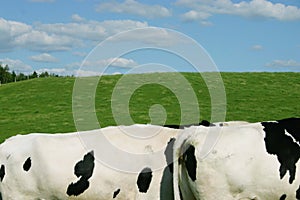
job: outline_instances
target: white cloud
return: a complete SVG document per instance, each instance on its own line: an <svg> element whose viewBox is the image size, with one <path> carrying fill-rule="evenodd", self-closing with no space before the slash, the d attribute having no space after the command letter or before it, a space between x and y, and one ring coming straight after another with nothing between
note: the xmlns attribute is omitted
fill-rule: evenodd
<svg viewBox="0 0 300 200"><path fill-rule="evenodd" d="M211 14L207 12L204 12L192 10L190 11L189 11L182 15L182 19L185 21L189 21L204 20L210 17L211 15Z"/></svg>
<svg viewBox="0 0 300 200"><path fill-rule="evenodd" d="M253 50L258 51L263 50L263 46L261 45L258 44L254 45L250 48Z"/></svg>
<svg viewBox="0 0 300 200"><path fill-rule="evenodd" d="M292 59L288 59L290 60L275 60L271 62L266 64L267 67L278 68L299 68L300 70L300 62L298 62Z"/></svg>
<svg viewBox="0 0 300 200"><path fill-rule="evenodd" d="M12 51L13 49L22 48L31 50L36 51L50 52L51 51L63 51L71 49L76 43L77 46L80 42L78 39L69 37L64 35L60 35L50 34L44 31L40 31L31 26L24 23L14 21L6 20L0 17L0 51Z"/></svg>
<svg viewBox="0 0 300 200"><path fill-rule="evenodd" d="M199 23L203 26L211 26L214 24L212 22L203 20L204 21L202 21Z"/></svg>
<svg viewBox="0 0 300 200"><path fill-rule="evenodd" d="M120 58L111 58L107 60L104 62L111 63L112 66L126 68L130 68L134 67L138 65L139 64L132 59Z"/></svg>
<svg viewBox="0 0 300 200"><path fill-rule="evenodd" d="M98 23L105 28L107 32L107 36L112 36L113 34L120 33L120 32L134 29L139 28L144 28L148 27L148 23L147 22L143 22L130 20L105 20L107 21L99 22Z"/></svg>
<svg viewBox="0 0 300 200"><path fill-rule="evenodd" d="M73 72L75 73L73 75L77 77L84 77L93 76L97 76L104 75L100 72L95 71L83 70L80 69Z"/></svg>
<svg viewBox="0 0 300 200"><path fill-rule="evenodd" d="M27 74L32 72L33 70L33 68L29 65L24 63L20 60L16 59L18 60L8 59L10 58L6 58L4 59L0 59L0 63L2 63L4 65L8 65L10 70L11 71L15 71L17 73L23 73Z"/></svg>
<svg viewBox="0 0 300 200"><path fill-rule="evenodd" d="M42 31L33 30L20 36L15 38L15 45L20 46L18 47L26 48L30 50L42 52L62 51L66 51L72 49L75 45L81 44L80 40L70 37L62 35L50 34L46 32Z"/></svg>
<svg viewBox="0 0 300 200"><path fill-rule="evenodd" d="M101 3L97 6L96 11L100 12L104 12L111 11L109 12L119 13L132 14L148 18L157 18L168 17L172 15L170 10L160 5L150 5L139 3L138 1L132 0L125 0L125 1L121 3L114 1L107 2L103 3Z"/></svg>
<svg viewBox="0 0 300 200"><path fill-rule="evenodd" d="M62 36L66 36L77 39L82 39L95 41L99 42L110 36L123 31L138 28L143 28L148 26L147 22L142 22L130 20L111 20L100 22L90 20L92 21L86 21L83 23L67 23L45 24L41 24L36 27L37 30L53 34Z"/></svg>
<svg viewBox="0 0 300 200"><path fill-rule="evenodd" d="M65 68L44 68L36 70L37 73L40 74L44 72L48 72L50 74L55 74L61 76L72 76L81 77L96 76L103 75L100 72L87 70L77 69L72 70Z"/></svg>
<svg viewBox="0 0 300 200"><path fill-rule="evenodd" d="M19 22L7 20L0 18L0 52L5 52L20 48L28 49L34 51L41 52L68 51L75 47L81 47L84 45L96 45L88 42L99 42L114 34L127 30L131 30L131 29L148 27L147 22L142 22L130 20L112 20L100 22L96 21L86 21L82 22L45 24L37 23L33 25L29 25ZM76 16L75 18L80 18L80 16Z"/></svg>
<svg viewBox="0 0 300 200"><path fill-rule="evenodd" d="M14 21L8 21L2 18L0 18L0 52L3 51L10 51L14 48L15 44L15 39L18 37L31 31L31 26L26 25L26 24Z"/></svg>
<svg viewBox="0 0 300 200"><path fill-rule="evenodd" d="M178 37L178 34L174 34L164 29L157 28L147 29L142 28L149 28L148 23L144 22L129 20L107 20L102 22L90 20L83 23L71 23L41 24L36 26L36 29L41 32L45 32L51 34L68 37L75 39L93 42L93 45L97 44L102 41L109 37L121 32L137 29L140 31L134 31L129 34L124 34L124 36L118 36L111 40L115 39L119 41L142 41L148 44L152 44L160 46L169 46L183 41Z"/></svg>
<svg viewBox="0 0 300 200"><path fill-rule="evenodd" d="M161 28L151 27L152 28L148 27L149 28L142 29L138 29L134 31L131 31L126 34L117 35L117 36L108 39L109 42L116 42L118 46L118 42L125 42L140 43L140 46L155 45L153 46L160 47L170 47L176 45L182 45L186 44L190 42L185 36L177 32L172 31Z"/></svg>
<svg viewBox="0 0 300 200"><path fill-rule="evenodd" d="M62 68L42 68L35 71L39 74L40 74L44 72L48 72L50 74L56 74L62 76L72 75L73 72L66 70L68 69Z"/></svg>
<svg viewBox="0 0 300 200"><path fill-rule="evenodd" d="M62 23L45 24L37 23L30 25L19 22L7 20L0 18L0 52L7 52L19 49L24 49L42 53L47 53L59 51L69 51L75 48L94 46L100 42L120 32L132 30L139 30L115 37L114 36L114 42L133 42L140 41L148 45L153 45L163 47L168 47L182 42L182 38L178 35L164 29L155 28L149 29L147 22L143 22L130 20L112 20L102 21L86 20L82 22ZM75 14L74 18L80 21L81 17Z"/></svg>
<svg viewBox="0 0 300 200"><path fill-rule="evenodd" d="M103 68L107 66L117 67L124 68L130 68L134 67L138 65L138 63L131 59L121 58L107 58L109 59L102 60L98 60L94 61L88 60L84 61L82 66L85 67L97 69L98 68Z"/></svg>
<svg viewBox="0 0 300 200"><path fill-rule="evenodd" d="M122 58L107 58L109 59L101 60L93 60L95 61L90 60L86 60L86 61L82 63L78 62L71 63L66 65L65 68L69 75L82 76L92 76L101 75L105 69L106 67L125 68L133 68L139 65L138 64L138 63L132 59Z"/></svg>
<svg viewBox="0 0 300 200"><path fill-rule="evenodd" d="M16 60L8 58L4 58L6 59L0 59L0 63L5 66L6 65L8 65L10 70L10 71L14 71L18 74L20 73L29 74L33 73L34 69L29 65L20 60L16 59ZM75 74L75 70L73 70L65 68L41 68L41 69L34 70L39 74L46 71L51 74L52 73L64 76L69 75L73 75Z"/></svg>
<svg viewBox="0 0 300 200"><path fill-rule="evenodd" d="M84 18L77 14L73 14L71 17L74 22L83 22L86 20Z"/></svg>
<svg viewBox="0 0 300 200"><path fill-rule="evenodd" d="M35 55L30 57L31 60L36 62L40 62L51 63L58 62L58 59L51 55L47 53L42 53L44 54Z"/></svg>
<svg viewBox="0 0 300 200"><path fill-rule="evenodd" d="M177 6L183 6L192 9L192 10L182 15L183 20L189 21L194 20L204 20L215 14L221 14L234 15L251 18L269 18L283 21L296 20L300 20L300 8L294 6L286 5L282 3L273 3L267 0L259 0L243 1L236 3L230 0L178 0L176 3Z"/></svg>
<svg viewBox="0 0 300 200"><path fill-rule="evenodd" d="M114 75L119 75L123 73L117 71L112 74Z"/></svg>
<svg viewBox="0 0 300 200"><path fill-rule="evenodd" d="M86 52L82 52L76 51L77 52L72 52L72 53L74 56L83 57L87 56L87 53Z"/></svg>

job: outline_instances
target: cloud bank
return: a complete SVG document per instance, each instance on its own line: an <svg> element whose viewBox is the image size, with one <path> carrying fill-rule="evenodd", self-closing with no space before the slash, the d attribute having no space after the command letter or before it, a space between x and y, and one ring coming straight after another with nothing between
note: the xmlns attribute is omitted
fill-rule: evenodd
<svg viewBox="0 0 300 200"><path fill-rule="evenodd" d="M236 3L230 0L178 0L176 3L177 6L185 7L190 9L192 9L185 13L181 16L184 21L204 21L212 16L217 14L222 15L232 15L249 18L262 18L273 19L283 21L287 21L300 20L300 9L295 6L285 5L281 3L273 3L267 0L259 0L243 1Z"/></svg>

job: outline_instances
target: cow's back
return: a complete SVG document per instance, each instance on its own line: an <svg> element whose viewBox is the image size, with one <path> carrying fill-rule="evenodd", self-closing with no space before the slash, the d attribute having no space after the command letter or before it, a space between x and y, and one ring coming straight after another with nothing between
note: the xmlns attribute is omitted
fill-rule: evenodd
<svg viewBox="0 0 300 200"><path fill-rule="evenodd" d="M59 134L32 134L16 136L10 138L0 145L0 166L1 164L0 173L1 177L0 188L3 199L105 199L159 199L162 193L166 193L162 189L168 191L172 186L171 172L166 178L167 165L165 152L168 142L177 135L178 130L147 125L135 125L128 127L110 127L97 130L77 133ZM139 155L145 159L136 161L130 160L132 167L126 168L122 162L128 162L128 159L113 153L115 151L127 151L127 155ZM133 133L142 138L135 138L133 143L134 135L128 135L132 131L146 131L154 128L160 130L150 137L146 135ZM111 144L109 147L115 150L102 148L108 140ZM107 141L101 143L104 135ZM161 187L161 182L168 185ZM154 158L159 158L159 161L155 161ZM152 154L158 154L151 158Z"/></svg>
<svg viewBox="0 0 300 200"><path fill-rule="evenodd" d="M273 155L267 152L265 139L266 133L261 123L254 123L252 124L245 124L236 126L212 127L209 128L203 127L188 129L181 135L175 143L175 157L179 158L179 162L175 162L175 173L179 174L174 179L174 184L177 198L183 195L183 199L202 199L206 200L219 199L229 200L236 199L255 199L262 200L285 199L296 199L297 194L300 182L299 177L296 177L292 184L288 174L280 179L280 172L281 165L276 155ZM219 137L215 145L208 155L201 154L204 142L208 134L214 134L219 131ZM299 162L295 165L299 174ZM182 191L177 188L178 184Z"/></svg>

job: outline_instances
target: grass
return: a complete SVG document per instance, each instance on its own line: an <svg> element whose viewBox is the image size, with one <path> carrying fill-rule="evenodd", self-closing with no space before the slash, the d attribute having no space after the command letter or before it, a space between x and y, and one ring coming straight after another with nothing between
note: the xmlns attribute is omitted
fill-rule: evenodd
<svg viewBox="0 0 300 200"><path fill-rule="evenodd" d="M146 123L161 124L165 116L167 124L177 124L181 122L181 109L178 96L183 96L188 100L191 92L196 94L198 102L190 101L183 115L183 123L193 123L196 116L202 119L211 119L211 105L209 92L205 83L197 73L186 73L182 74L192 87L193 91L181 83L173 73L128 75L126 79L122 75L103 76L98 84L95 101L96 114L101 127L116 125L116 117L125 124L136 123ZM18 134L25 134L33 132L47 132L52 133L76 131L73 118L72 107L72 94L75 78L54 78L43 78L8 84L0 86L0 143L6 138ZM227 109L226 120L244 120L252 122L300 116L300 73L221 73L226 91L227 103ZM127 120L126 109L129 109L132 122ZM120 84L125 80L131 80L128 84ZM149 114L159 121L151 121ZM171 89L163 86L170 83ZM117 98L112 98L113 91ZM124 108L124 102L128 102ZM167 112L164 115L163 109ZM136 90L130 89L136 87Z"/></svg>
<svg viewBox="0 0 300 200"><path fill-rule="evenodd" d="M252 122L259 121L273 120L291 117L300 117L300 106L299 102L300 98L300 73L224 73L223 78L226 89L227 99L227 120L243 120Z"/></svg>

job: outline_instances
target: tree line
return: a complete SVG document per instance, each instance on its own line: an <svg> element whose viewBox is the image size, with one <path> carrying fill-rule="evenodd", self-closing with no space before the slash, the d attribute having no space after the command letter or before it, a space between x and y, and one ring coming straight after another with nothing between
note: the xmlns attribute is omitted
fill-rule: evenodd
<svg viewBox="0 0 300 200"><path fill-rule="evenodd" d="M4 65L0 64L0 84L4 84L6 83L19 81L31 79L37 78L42 77L40 78L47 77L57 77L59 76L51 72L51 74L46 71L39 74L35 71L31 74L26 75L23 73L18 73L17 75L15 71L13 71L11 72L8 65L2 66Z"/></svg>

